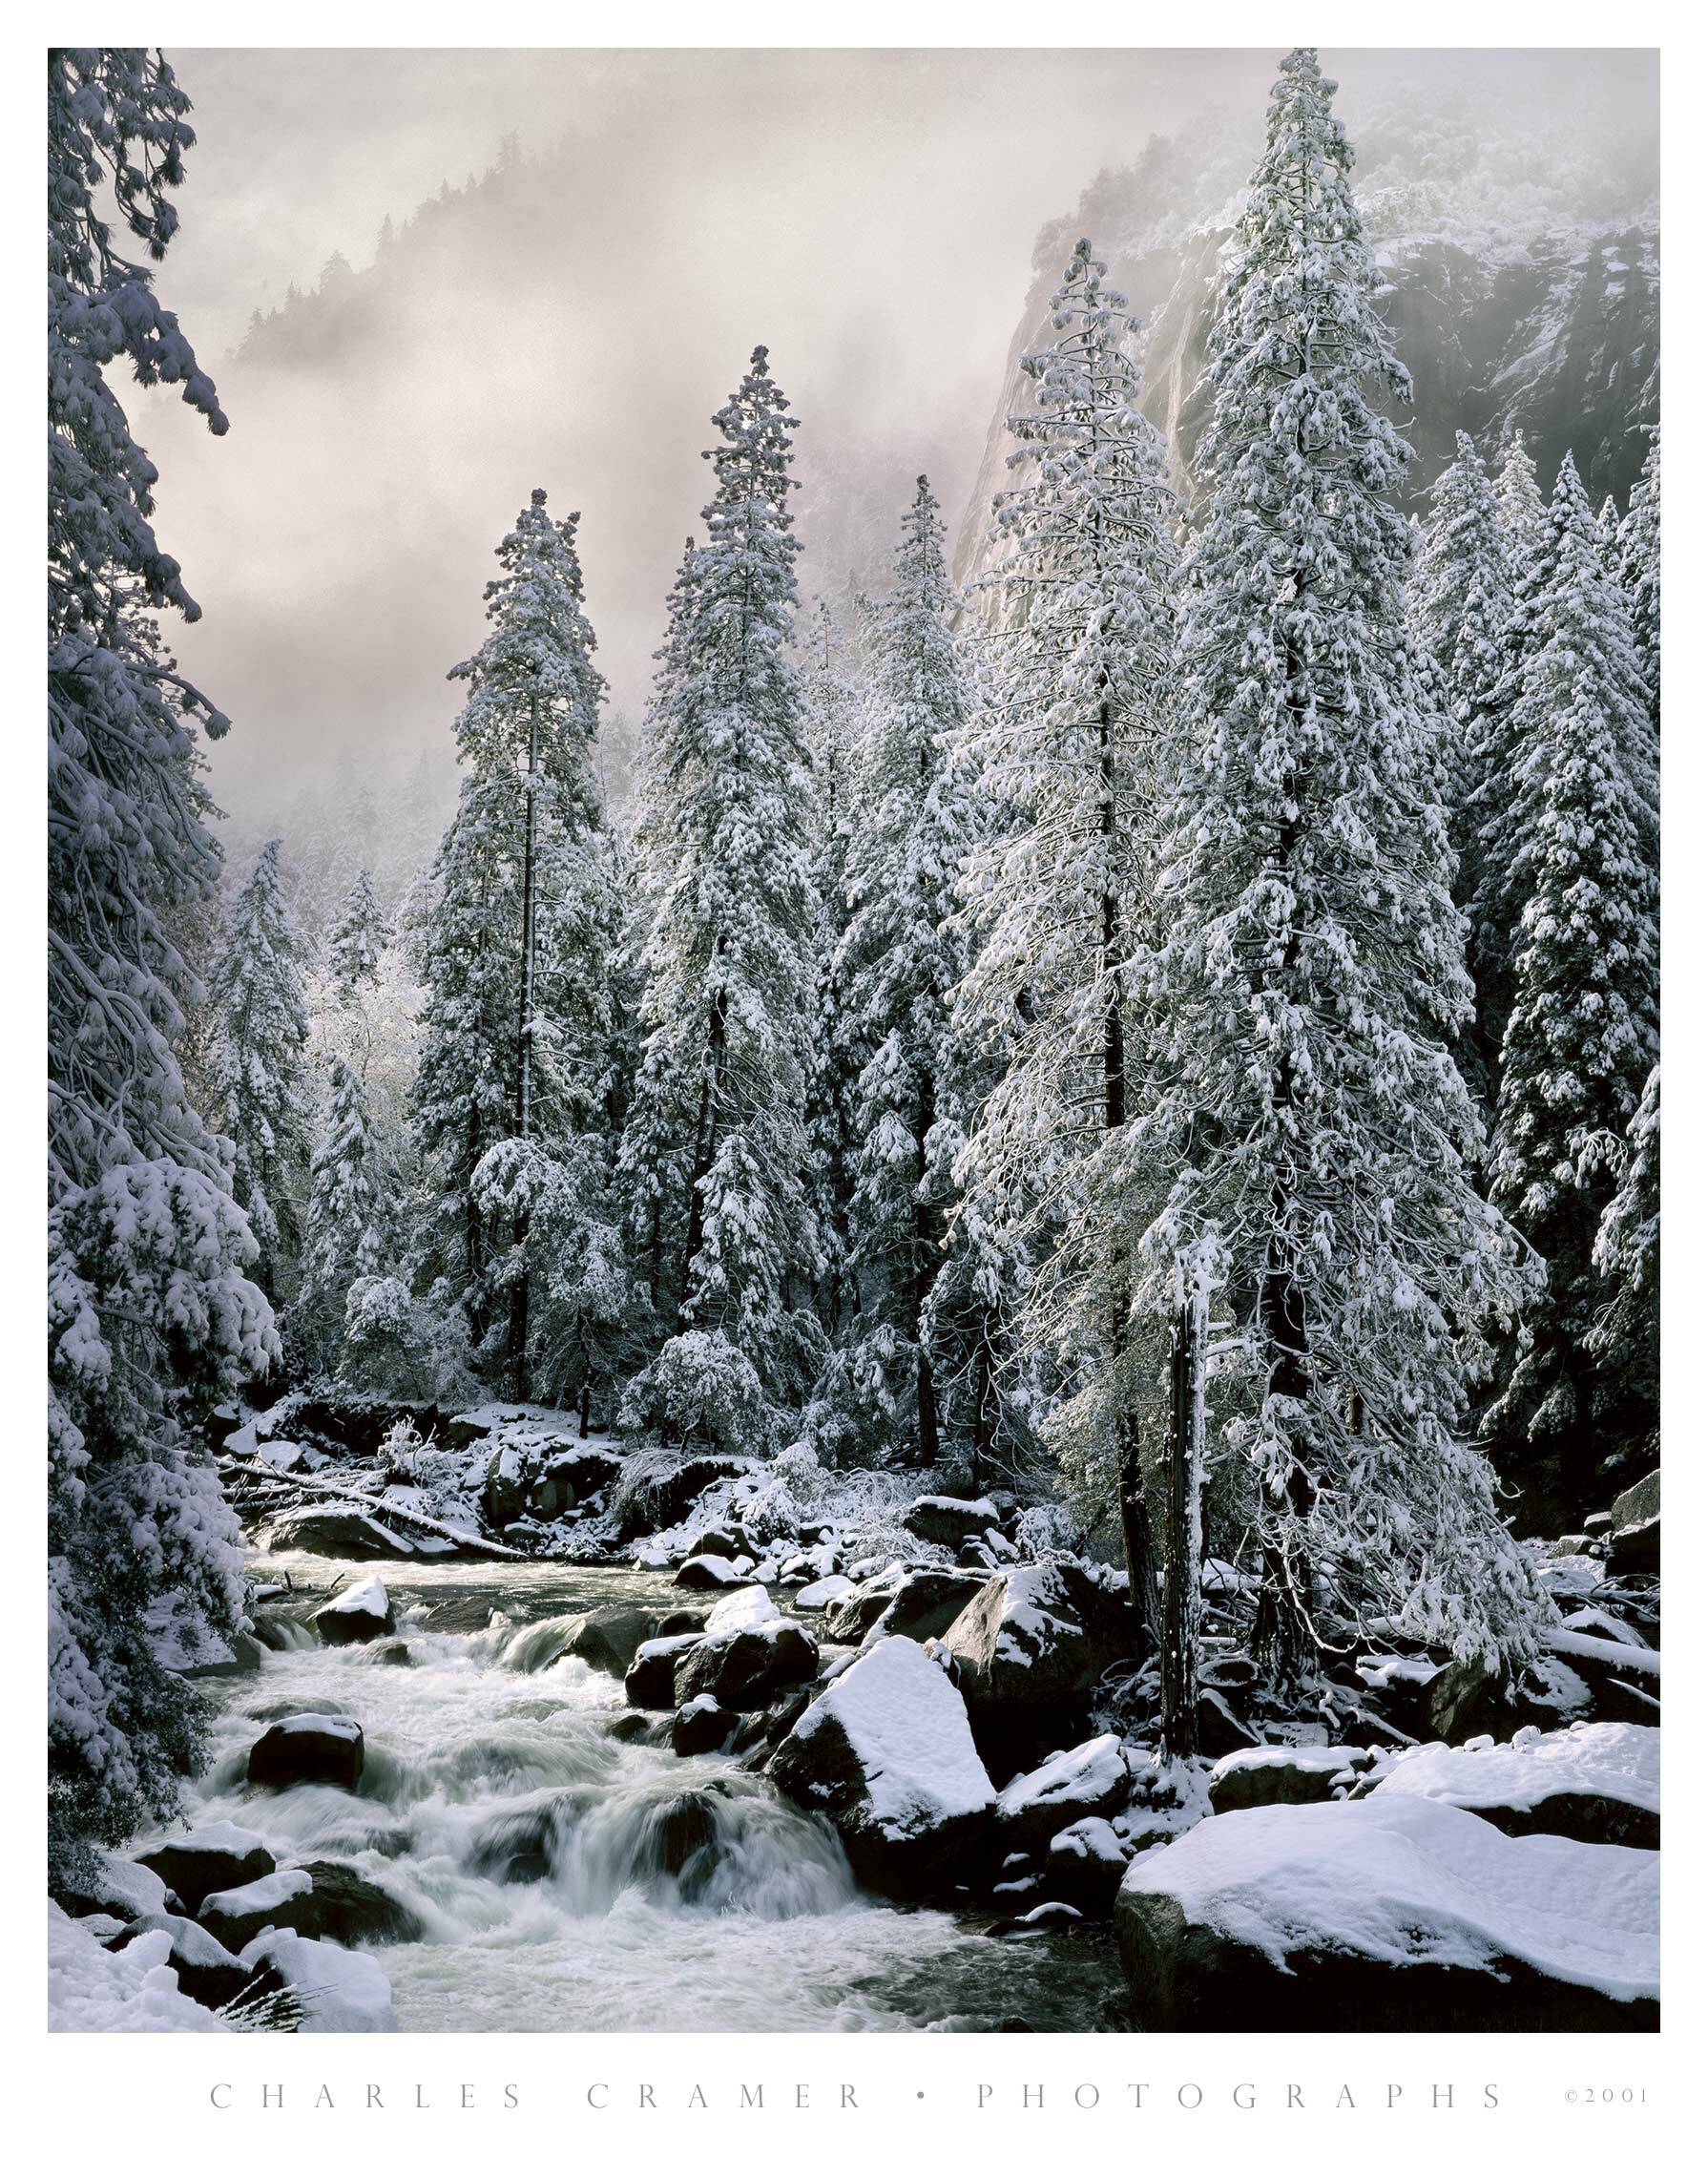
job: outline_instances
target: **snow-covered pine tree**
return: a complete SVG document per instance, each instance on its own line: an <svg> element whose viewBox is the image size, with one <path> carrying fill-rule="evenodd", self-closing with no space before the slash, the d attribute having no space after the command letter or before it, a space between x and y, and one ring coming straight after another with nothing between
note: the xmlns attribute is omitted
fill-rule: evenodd
<svg viewBox="0 0 1708 2157"><path fill-rule="evenodd" d="M1477 908L1483 878L1479 830L1484 778L1502 743L1505 713L1514 693L1509 680L1505 640L1513 609L1510 554L1493 488L1470 436L1458 433L1455 455L1430 489L1430 513L1410 575L1409 610L1414 632L1439 670L1448 725L1443 766L1448 782L1448 838L1457 859L1454 895L1470 921L1468 956L1476 1010L1462 1037L1466 1072L1485 1107L1492 1107L1500 1039L1510 1002L1510 962L1504 936L1484 934Z"/></svg>
<svg viewBox="0 0 1708 2157"><path fill-rule="evenodd" d="M1141 1230L1136 1284L1143 1307L1173 1310L1185 1264L1214 1252L1254 1363L1258 1400L1223 1431L1252 1463L1262 1577L1254 1645L1280 1677L1309 1665L1326 1627L1341 1636L1395 1610L1456 1656L1521 1665L1535 1652L1551 1606L1500 1518L1488 1464L1456 1442L1483 1321L1518 1307L1523 1282L1512 1230L1472 1187L1480 1123L1447 1043L1468 1007L1461 918L1451 901L1435 713L1418 695L1419 662L1402 610L1409 531L1391 500L1406 450L1378 401L1409 390L1377 305L1383 285L1351 188L1352 152L1312 50L1285 60L1222 286L1205 386L1212 413L1197 452L1203 517L1190 556L1181 634L1180 713L1192 735L1166 851L1167 940L1157 955L1155 1000L1166 1082L1129 1123L1130 1143L1178 1162L1167 1201Z"/></svg>
<svg viewBox="0 0 1708 2157"><path fill-rule="evenodd" d="M808 1300L817 1259L803 1178L805 1065L813 984L812 772L799 676L791 653L798 602L788 494L792 419L760 346L741 384L714 421L721 441L706 453L718 477L703 541L684 568L651 725L649 824L656 904L645 957L643 1040L629 1162L658 1164L686 1141L680 1240L660 1255L661 1293L675 1298L675 1331L629 1395L630 1414L683 1437L717 1426L761 1437L772 1407L799 1393L819 1336Z"/></svg>
<svg viewBox="0 0 1708 2157"><path fill-rule="evenodd" d="M1586 1338L1608 1397L1619 1400L1627 1414L1632 1455L1646 1461L1657 1458L1659 1442L1660 1305L1660 1068L1657 1062L1650 1073L1637 1108L1626 1132L1624 1170L1619 1188L1602 1215L1593 1253L1596 1269L1613 1292Z"/></svg>
<svg viewBox="0 0 1708 2157"><path fill-rule="evenodd" d="M229 1162L186 1099L175 1049L198 991L172 924L211 902L219 872L192 723L218 738L228 722L178 676L159 638L159 610L198 616L175 561L157 547L151 522L156 471L102 370L123 364L142 387L174 382L218 435L226 426L212 384L122 235L160 259L178 223L171 199L192 140L188 100L161 55L139 49L53 49L48 60L49 733L49 1876L53 1890L91 1883L93 1854L177 1807L179 1777L205 1765L206 1707L170 1665L193 1660L206 1637L240 1624L244 1600L240 1529L195 1429L204 1409L265 1368L279 1346L265 1299L245 1276L256 1244L230 1195Z"/></svg>
<svg viewBox="0 0 1708 2157"><path fill-rule="evenodd" d="M894 555L894 586L874 609L871 626L872 680L861 816L847 851L847 923L835 968L858 1068L852 1103L858 1149L852 1219L862 1290L853 1378L864 1412L889 1445L906 1447L922 1466L936 1462L942 1428L924 1314L944 1257L945 1209L953 1190L934 1162L939 1083L951 1024L950 999L967 963L966 942L957 927L957 881L976 828L965 778L950 764L947 744L967 727L970 708L951 624L957 600L945 565L939 507L922 474Z"/></svg>
<svg viewBox="0 0 1708 2157"><path fill-rule="evenodd" d="M478 652L450 674L469 685L455 731L463 775L457 809L438 853L419 942L425 998L420 1061L411 1097L413 1123L436 1203L423 1255L425 1279L449 1282L465 1309L480 1360L516 1397L529 1397L535 1324L530 1283L544 1255L530 1238L530 1203L569 1151L577 1156L574 1182L590 1236L604 1228L608 1176L595 1160L610 1139L611 973L621 911L592 752L605 683L595 669L575 544L576 514L554 523L538 489L496 551L501 571L486 589L489 634Z"/></svg>
<svg viewBox="0 0 1708 2157"><path fill-rule="evenodd" d="M1153 933L1158 839L1157 792L1166 754L1177 554L1163 442L1136 408L1140 386L1124 296L1105 285L1106 268L1081 240L1051 306L1055 341L1021 362L1036 389L1033 408L1010 420L1026 484L997 499L995 535L1010 544L999 573L1001 622L979 719L979 784L995 809L964 884L979 943L956 1009L964 1032L1008 1034L1006 1061L957 1168L963 1188L1041 1251L1024 1325L1063 1374L1064 1391L1046 1427L1100 1483L1096 1501L1116 1503L1141 1625L1156 1568L1135 1403L1156 1376L1130 1316L1135 1156L1122 1141L1135 1042L1126 971L1139 937Z"/></svg>
<svg viewBox="0 0 1708 2157"><path fill-rule="evenodd" d="M1638 483L1633 488L1626 517L1620 527L1619 580L1626 594L1658 756L1660 677L1660 438L1658 427L1654 431Z"/></svg>
<svg viewBox="0 0 1708 2157"><path fill-rule="evenodd" d="M323 1369L335 1369L341 1354L347 1293L357 1279L387 1273L397 1257L398 1195L395 1172L374 1124L363 1078L342 1057L333 1061L324 1133L311 1159L308 1203L302 1256L302 1282L293 1328L308 1355Z"/></svg>
<svg viewBox="0 0 1708 2157"><path fill-rule="evenodd" d="M846 878L850 847L860 812L859 784L864 737L862 693L841 621L821 596L803 632L802 674L807 741L812 750L817 785L813 853L817 875L815 932L815 1017L810 1038L807 1078L807 1185L815 1205L820 1251L819 1309L828 1349L814 1388L810 1421L814 1439L833 1466L846 1466L859 1423L846 1330L860 1300L851 1222L859 1148L854 1099L859 1065L854 1033L838 993L836 957L848 923Z"/></svg>
<svg viewBox="0 0 1708 2157"><path fill-rule="evenodd" d="M1521 754L1508 780L1510 808L1504 820L1515 888L1524 894L1514 963L1516 997L1503 1046L1492 1193L1548 1266L1548 1287L1484 1429L1512 1458L1553 1463L1578 1495L1590 1494L1608 1445L1644 1418L1638 1388L1603 1403L1588 1336L1602 1300L1593 1253L1602 1216L1620 1187L1626 1137L1658 1048L1656 805L1633 758L1647 730L1644 688L1623 593L1607 572L1598 534L1570 456L1562 466L1552 507L1553 572L1536 610L1541 647L1528 660L1513 724Z"/></svg>
<svg viewBox="0 0 1708 2157"><path fill-rule="evenodd" d="M335 923L326 947L325 976L334 998L347 1008L375 984L389 937L389 926L371 874L365 868L360 870L343 910Z"/></svg>
<svg viewBox="0 0 1708 2157"><path fill-rule="evenodd" d="M306 1064L308 1018L305 997L306 948L286 902L281 880L281 841L268 840L231 906L222 951L212 976L211 999L216 1028L213 1119L233 1146L233 1194L247 1214L260 1251L254 1277L271 1301L285 1304L295 1292L310 1153Z"/></svg>

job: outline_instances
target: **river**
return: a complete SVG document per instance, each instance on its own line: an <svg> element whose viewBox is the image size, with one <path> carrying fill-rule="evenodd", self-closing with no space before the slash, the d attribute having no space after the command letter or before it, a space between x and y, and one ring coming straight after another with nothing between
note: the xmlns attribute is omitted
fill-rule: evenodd
<svg viewBox="0 0 1708 2157"><path fill-rule="evenodd" d="M324 1858L352 1863L417 1916L422 1939L370 1949L385 1966L404 2030L814 2031L1099 2028L1120 1980L1107 1927L1000 1941L949 1913L899 1909L859 1892L834 1832L720 1755L680 1761L669 1749L614 1738L609 1726L627 1707L620 1683L566 1655L540 1669L553 1617L624 1601L663 1611L684 1601L659 1573L491 1561L344 1563L283 1554L256 1567L261 1580L290 1580L293 1593L262 1606L303 1644L264 1652L258 1672L198 1680L218 1706L215 1765L187 1801L192 1822L232 1819L260 1834L282 1865ZM302 1709L354 1716L364 1727L367 1760L358 1791L309 1784L273 1792L246 1786L246 1753L268 1720ZM334 1648L314 1644L306 1617L335 1581L373 1571L386 1583L409 1664L383 1662L384 1644Z"/></svg>

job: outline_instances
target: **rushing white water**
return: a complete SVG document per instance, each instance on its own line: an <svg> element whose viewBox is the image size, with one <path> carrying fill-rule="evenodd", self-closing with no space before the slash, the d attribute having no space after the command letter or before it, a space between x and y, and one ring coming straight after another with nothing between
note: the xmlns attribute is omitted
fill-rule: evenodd
<svg viewBox="0 0 1708 2157"><path fill-rule="evenodd" d="M609 1726L627 1707L620 1684L568 1655L542 1666L567 1612L627 1600L663 1610L676 1599L656 1575L489 1563L378 1564L410 1655L406 1665L383 1660L386 1644L322 1648L302 1620L344 1566L292 1557L290 1580L310 1594L267 1613L278 1637L303 1644L264 1654L259 1673L202 1682L219 1702L216 1763L189 1803L192 1819L235 1818L260 1834L281 1864L332 1857L354 1865L415 1916L422 1938L381 1948L404 2029L806 2030L1094 2026L1114 1976L1102 1953L1073 1939L989 1940L943 1913L901 1911L859 1893L834 1832L721 1757L680 1760L658 1746L615 1740ZM366 1765L357 1792L323 1785L251 1790L243 1776L249 1748L270 1719L305 1708L354 1716L365 1727Z"/></svg>

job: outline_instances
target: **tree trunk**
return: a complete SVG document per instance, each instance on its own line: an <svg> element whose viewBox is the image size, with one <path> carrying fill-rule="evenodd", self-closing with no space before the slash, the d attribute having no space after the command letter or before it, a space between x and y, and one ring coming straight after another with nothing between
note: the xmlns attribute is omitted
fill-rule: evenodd
<svg viewBox="0 0 1708 2157"><path fill-rule="evenodd" d="M1277 1685L1286 1689L1298 1684L1316 1665L1309 1563L1302 1559L1283 1568L1274 1546L1265 1553L1252 1636L1253 1655L1268 1667ZM1269 1398L1303 1402L1308 1396L1307 1349L1301 1293L1286 1262L1279 1232L1272 1240L1260 1306L1261 1327L1270 1350ZM1281 1494L1286 1512L1295 1525L1308 1515L1313 1496L1308 1463L1296 1453ZM1289 1443L1296 1446L1301 1434L1301 1418L1289 1417ZM1276 1204L1278 1218L1284 1197L1278 1185ZM1289 1536L1283 1539L1297 1551L1298 1538Z"/></svg>
<svg viewBox="0 0 1708 2157"><path fill-rule="evenodd" d="M1161 1750L1165 1759L1195 1756L1198 1747L1198 1645L1199 1626L1201 1551L1200 1478L1204 1425L1204 1394L1207 1315L1204 1299L1195 1294L1183 1304L1177 1315L1171 1367L1172 1413L1164 1544L1163 1621L1160 1644Z"/></svg>

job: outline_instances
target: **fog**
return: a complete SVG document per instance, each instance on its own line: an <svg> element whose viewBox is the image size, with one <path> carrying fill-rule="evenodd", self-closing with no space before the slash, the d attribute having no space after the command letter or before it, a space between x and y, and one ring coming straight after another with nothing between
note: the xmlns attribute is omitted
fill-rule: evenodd
<svg viewBox="0 0 1708 2157"><path fill-rule="evenodd" d="M427 752L448 785L455 689L444 677L479 641L491 549L537 485L557 513L579 508L588 602L615 706L638 716L676 561L708 492L709 419L761 342L799 418L802 579L809 591L870 575L919 470L932 474L952 530L976 475L1029 285L1039 227L1064 218L1104 168L1132 164L1152 134L1196 129L1257 149L1276 52L648 52L172 51L198 137L178 201L183 226L157 281L219 387L232 431L217 441L165 393L128 393L138 433L161 468L157 523L205 617L172 636L185 671L231 715L232 734L210 750L210 785L243 828L286 816L291 800L344 771L361 773L385 800ZM1642 53L1329 53L1351 126L1393 96L1467 98L1487 115L1557 115L1588 129L1653 125L1655 57ZM383 219L402 226L448 182L458 193L423 215L373 266ZM236 352L254 311L282 310ZM352 266L315 293L335 253Z"/></svg>

